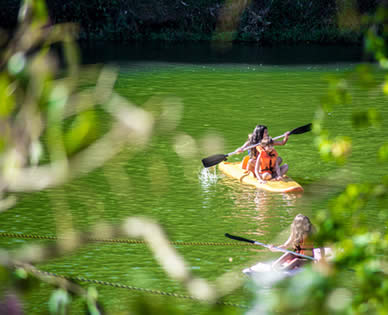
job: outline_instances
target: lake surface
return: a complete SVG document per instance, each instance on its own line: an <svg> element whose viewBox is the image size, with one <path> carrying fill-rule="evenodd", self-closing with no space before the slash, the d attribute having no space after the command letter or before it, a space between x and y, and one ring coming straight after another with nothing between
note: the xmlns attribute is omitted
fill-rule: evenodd
<svg viewBox="0 0 388 315"><path fill-rule="evenodd" d="M171 241L200 242L233 242L223 236L228 233L278 245L287 239L292 218L299 213L312 217L316 211L327 208L327 200L339 191L344 184L336 175L341 169L334 164L322 161L314 144L314 134L291 135L287 146L279 147L278 152L289 166L288 174L306 189L303 195L269 193L245 186L213 169L205 172L200 160L210 154L231 152L244 143L256 124L266 124L272 137L312 121L323 96L327 91L326 76L342 74L353 70L360 55L357 51L341 53L326 60L323 52L322 58L310 59L300 54L287 65L284 58L276 59L245 58L248 48L244 47L245 55L239 55L236 62L231 59L217 61L212 56L206 61L205 55L190 62L189 51L185 57L168 60L152 56L156 51L130 56L91 57L85 61L94 62L114 63L120 67L115 90L138 106L155 111L160 110L161 104L182 104L182 111L177 124L159 130L145 149L139 152L129 147L105 166L62 187L32 194L21 194L19 203L12 209L2 214L0 232L45 235L56 235L57 225L64 213L70 213L72 226L79 230L86 230L102 221L118 223L130 216L146 216L160 223L167 232ZM63 275L76 276L132 286L181 294L188 294L179 284L167 278L145 245L94 243L66 258L56 259L37 268ZM354 91L352 105L334 108L326 122L326 127L335 135L353 137L353 150L345 180L372 181L385 171L376 163L375 150L385 139L387 111L383 95L379 90L372 93ZM276 258L278 254L243 246L210 246L186 245L176 247L191 266L194 274L212 281L228 271L238 271L257 262ZM97 286L105 308L113 313L130 309L139 292L105 286ZM382 128L354 129L350 121L351 113L372 105L382 113ZM49 287L43 284L40 290L28 296L27 310L33 314L47 309ZM207 311L207 307L188 300L162 296L160 301L171 301L187 313ZM248 288L243 287L224 300L248 306L250 293ZM1 245L6 248L17 248L37 241L5 238L0 238ZM375 215L375 205L372 201L366 208L366 218L378 229L386 228ZM184 142L184 151L193 153L184 158L176 147L177 138ZM217 139L209 151L203 143ZM244 154L231 157L230 161L239 161Z"/></svg>

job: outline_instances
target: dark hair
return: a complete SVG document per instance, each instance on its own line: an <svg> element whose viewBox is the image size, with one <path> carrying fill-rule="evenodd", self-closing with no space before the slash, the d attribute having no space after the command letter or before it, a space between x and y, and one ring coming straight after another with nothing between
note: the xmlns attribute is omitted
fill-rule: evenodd
<svg viewBox="0 0 388 315"><path fill-rule="evenodd" d="M257 125L252 133L249 138L249 144L252 145L259 143L262 141L264 133L265 130L268 129L267 126L263 125ZM256 158L257 154L257 152L256 148L252 148L250 152L250 157L252 158Z"/></svg>

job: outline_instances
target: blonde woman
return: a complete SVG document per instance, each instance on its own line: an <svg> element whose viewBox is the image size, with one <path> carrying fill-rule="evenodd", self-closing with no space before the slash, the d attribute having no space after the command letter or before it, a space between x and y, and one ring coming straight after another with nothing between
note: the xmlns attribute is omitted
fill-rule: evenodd
<svg viewBox="0 0 388 315"><path fill-rule="evenodd" d="M298 214L294 219L291 226L291 233L287 241L283 244L276 247L286 249L292 248L293 251L297 253L312 257L314 257L314 247L311 239L315 229L308 217L301 214ZM276 270L292 270L301 267L309 260L304 258L294 255L290 253L286 253L277 260L272 264L272 268ZM324 248L320 248L321 256L325 258ZM270 245L269 249L274 252L278 251Z"/></svg>

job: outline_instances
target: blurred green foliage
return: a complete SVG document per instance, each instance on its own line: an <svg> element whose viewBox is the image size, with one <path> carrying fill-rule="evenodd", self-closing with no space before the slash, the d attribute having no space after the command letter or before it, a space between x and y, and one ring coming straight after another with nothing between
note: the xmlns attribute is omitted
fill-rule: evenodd
<svg viewBox="0 0 388 315"><path fill-rule="evenodd" d="M316 244L332 244L337 249L334 261L328 265L313 266L307 272L295 277L282 285L272 298L278 302L272 305L269 313L310 312L314 314L386 314L388 307L388 280L387 273L388 235L385 229L381 231L374 230L363 210L370 202L376 202L376 216L388 224L386 204L388 193L388 185L387 176L382 175L371 182L360 182L356 179L347 184L345 188L329 201L326 209L319 211L313 219L318 228ZM327 129L326 121L330 116L330 112L344 106L354 107L352 113L348 118L353 127L367 132L368 128L384 128L381 114L372 106L364 106L360 109L352 103L352 95L355 91L369 95L373 93L387 94L386 85L386 64L387 56L386 52L387 8L381 7L375 14L364 18L366 28L365 47L375 57L379 64L379 73L384 72L384 76L376 75L376 65L360 65L353 71L344 75L326 78L328 82L328 90L317 111L313 129L316 136L316 143L322 158L329 161L335 161L346 168L348 158L351 154L352 139L345 136L339 137L332 134L336 131ZM388 152L387 145L383 139L371 139L371 141L382 142L374 156L369 156L371 163L381 163L380 167L386 167ZM352 287L346 287L346 280L351 277ZM357 178L356 172L353 176Z"/></svg>

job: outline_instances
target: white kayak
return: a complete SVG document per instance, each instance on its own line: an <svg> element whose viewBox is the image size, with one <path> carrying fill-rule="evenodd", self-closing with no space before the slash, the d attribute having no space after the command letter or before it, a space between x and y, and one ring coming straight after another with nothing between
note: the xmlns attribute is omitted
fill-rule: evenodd
<svg viewBox="0 0 388 315"><path fill-rule="evenodd" d="M287 277L292 276L302 271L304 268L297 268L290 270L277 270L272 267L272 262L267 263L263 263L259 262L253 266L244 269L243 272L246 275L255 277L256 275L272 273L272 277L276 278L276 280L280 280ZM330 260L334 258L333 252L331 248L325 248L325 259ZM319 248L314 248L314 257L316 261L320 261L322 257L321 253Z"/></svg>
<svg viewBox="0 0 388 315"><path fill-rule="evenodd" d="M266 263L262 263L260 262L255 265L250 267L243 270L243 273L249 276L254 276L261 273L274 273L279 274L280 278L291 276L303 270L301 269L303 268L299 268L292 270L288 270L290 271L284 270L280 271L273 268L272 266L272 262Z"/></svg>

